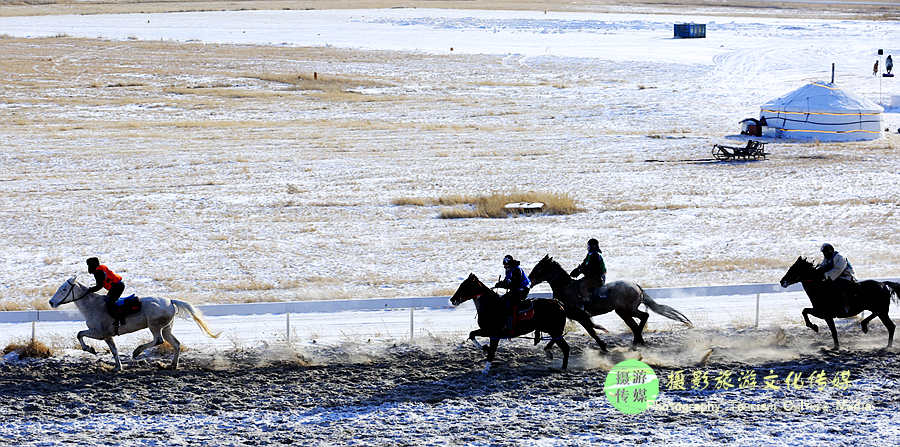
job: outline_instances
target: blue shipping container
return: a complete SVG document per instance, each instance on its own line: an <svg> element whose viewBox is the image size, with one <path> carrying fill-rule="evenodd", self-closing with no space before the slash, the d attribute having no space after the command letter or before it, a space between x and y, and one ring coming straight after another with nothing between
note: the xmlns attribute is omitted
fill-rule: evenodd
<svg viewBox="0 0 900 447"><path fill-rule="evenodd" d="M706 24L683 23L674 25L674 38L705 38L706 34Z"/></svg>

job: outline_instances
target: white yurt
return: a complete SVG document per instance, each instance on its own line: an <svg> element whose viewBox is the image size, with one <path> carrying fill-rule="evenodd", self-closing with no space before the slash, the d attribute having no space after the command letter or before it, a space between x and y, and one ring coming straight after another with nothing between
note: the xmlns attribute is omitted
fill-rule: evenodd
<svg viewBox="0 0 900 447"><path fill-rule="evenodd" d="M839 88L832 83L820 82L813 82L778 98L772 100L761 106L760 119L766 136L796 140L840 141L869 140L880 138L882 126L881 121L882 107L871 101Z"/></svg>

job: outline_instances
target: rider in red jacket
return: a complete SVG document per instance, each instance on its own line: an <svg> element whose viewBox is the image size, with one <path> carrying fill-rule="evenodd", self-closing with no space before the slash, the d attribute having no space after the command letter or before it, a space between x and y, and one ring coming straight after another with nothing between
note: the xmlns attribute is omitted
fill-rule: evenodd
<svg viewBox="0 0 900 447"><path fill-rule="evenodd" d="M96 257L87 258L88 272L94 275L96 281L96 285L88 289L87 293L93 293L98 291L102 288L108 290L105 300L107 310L114 319L113 325L115 334L118 334L120 325L124 323L124 318L117 309L117 302L123 293L125 285L121 276L116 274L105 265L101 265Z"/></svg>
<svg viewBox="0 0 900 447"><path fill-rule="evenodd" d="M93 293L98 291L102 288L108 290L106 297L106 301L108 305L115 302L122 295L125 286L121 276L113 272L106 265L101 265L96 257L87 258L88 272L94 275L96 281L96 285L88 289L87 293Z"/></svg>

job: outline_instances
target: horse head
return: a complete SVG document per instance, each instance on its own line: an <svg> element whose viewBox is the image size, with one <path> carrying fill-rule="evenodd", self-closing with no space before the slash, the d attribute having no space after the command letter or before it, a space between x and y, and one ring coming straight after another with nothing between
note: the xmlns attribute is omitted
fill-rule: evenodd
<svg viewBox="0 0 900 447"><path fill-rule="evenodd" d="M451 304L456 306L470 299L476 299L487 293L493 293L493 291L481 282L474 273L470 273L466 280L462 282L450 300Z"/></svg>
<svg viewBox="0 0 900 447"><path fill-rule="evenodd" d="M815 272L815 268L812 262L801 256L799 256L792 266L788 270L785 275L781 278L780 283L783 288L785 288L795 283L805 280L813 278Z"/></svg>
<svg viewBox="0 0 900 447"><path fill-rule="evenodd" d="M65 281L54 294L49 301L51 308L56 308L62 304L73 301L75 298L75 291L77 284L76 279L77 275L74 275Z"/></svg>
<svg viewBox="0 0 900 447"><path fill-rule="evenodd" d="M533 286L545 281L551 281L556 278L559 274L561 272L565 273L561 265L548 255L545 255L534 267L528 276L529 280Z"/></svg>

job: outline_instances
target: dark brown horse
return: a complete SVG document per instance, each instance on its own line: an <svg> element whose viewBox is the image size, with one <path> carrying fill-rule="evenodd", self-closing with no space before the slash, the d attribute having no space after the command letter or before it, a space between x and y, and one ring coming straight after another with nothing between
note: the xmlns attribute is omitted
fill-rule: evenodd
<svg viewBox="0 0 900 447"><path fill-rule="evenodd" d="M850 290L850 296L843 296L834 286L823 279L823 272L815 267L813 263L802 257L798 258L779 282L783 288L800 281L813 307L803 309L802 313L806 326L818 333L818 326L810 322L808 314L825 320L830 330L834 343L833 349L838 351L839 345L834 318L850 318L865 310L873 313L861 321L861 328L864 334L868 332L868 323L878 316L888 331L888 347L892 346L895 325L888 315L891 297L900 298L900 284L888 281L882 282L871 280L862 281L853 285Z"/></svg>
<svg viewBox="0 0 900 447"><path fill-rule="evenodd" d="M483 284L474 274L470 274L461 284L450 300L454 307L470 299L475 303L479 329L471 332L468 339L478 344L474 337L490 337L490 345L487 349L487 361L485 372L489 371L500 339L520 336L535 331L535 345L540 341L539 331L551 335L551 340L544 348L548 358L553 358L550 350L555 343L563 351L562 370L567 368L570 347L563 337L563 333L566 323L566 314L561 303L553 299L528 300L533 306L533 315L529 318L521 320L517 319L512 332L505 330L504 326L510 312L495 291Z"/></svg>
<svg viewBox="0 0 900 447"><path fill-rule="evenodd" d="M632 331L634 336L633 344L644 344L642 332L649 317L648 313L638 309L639 304L646 304L648 308L663 316L692 326L690 320L678 311L666 305L656 303L638 284L627 281L616 281L605 285L591 297L580 297L580 281L573 280L560 264L547 255L532 269L529 278L533 286L545 281L550 284L554 297L563 302L570 318L582 324L589 333L605 348L605 344L601 342L588 324L592 324L589 317L604 314L614 310ZM581 312L586 312L588 316L587 322L582 321ZM633 320L636 315L639 322Z"/></svg>

